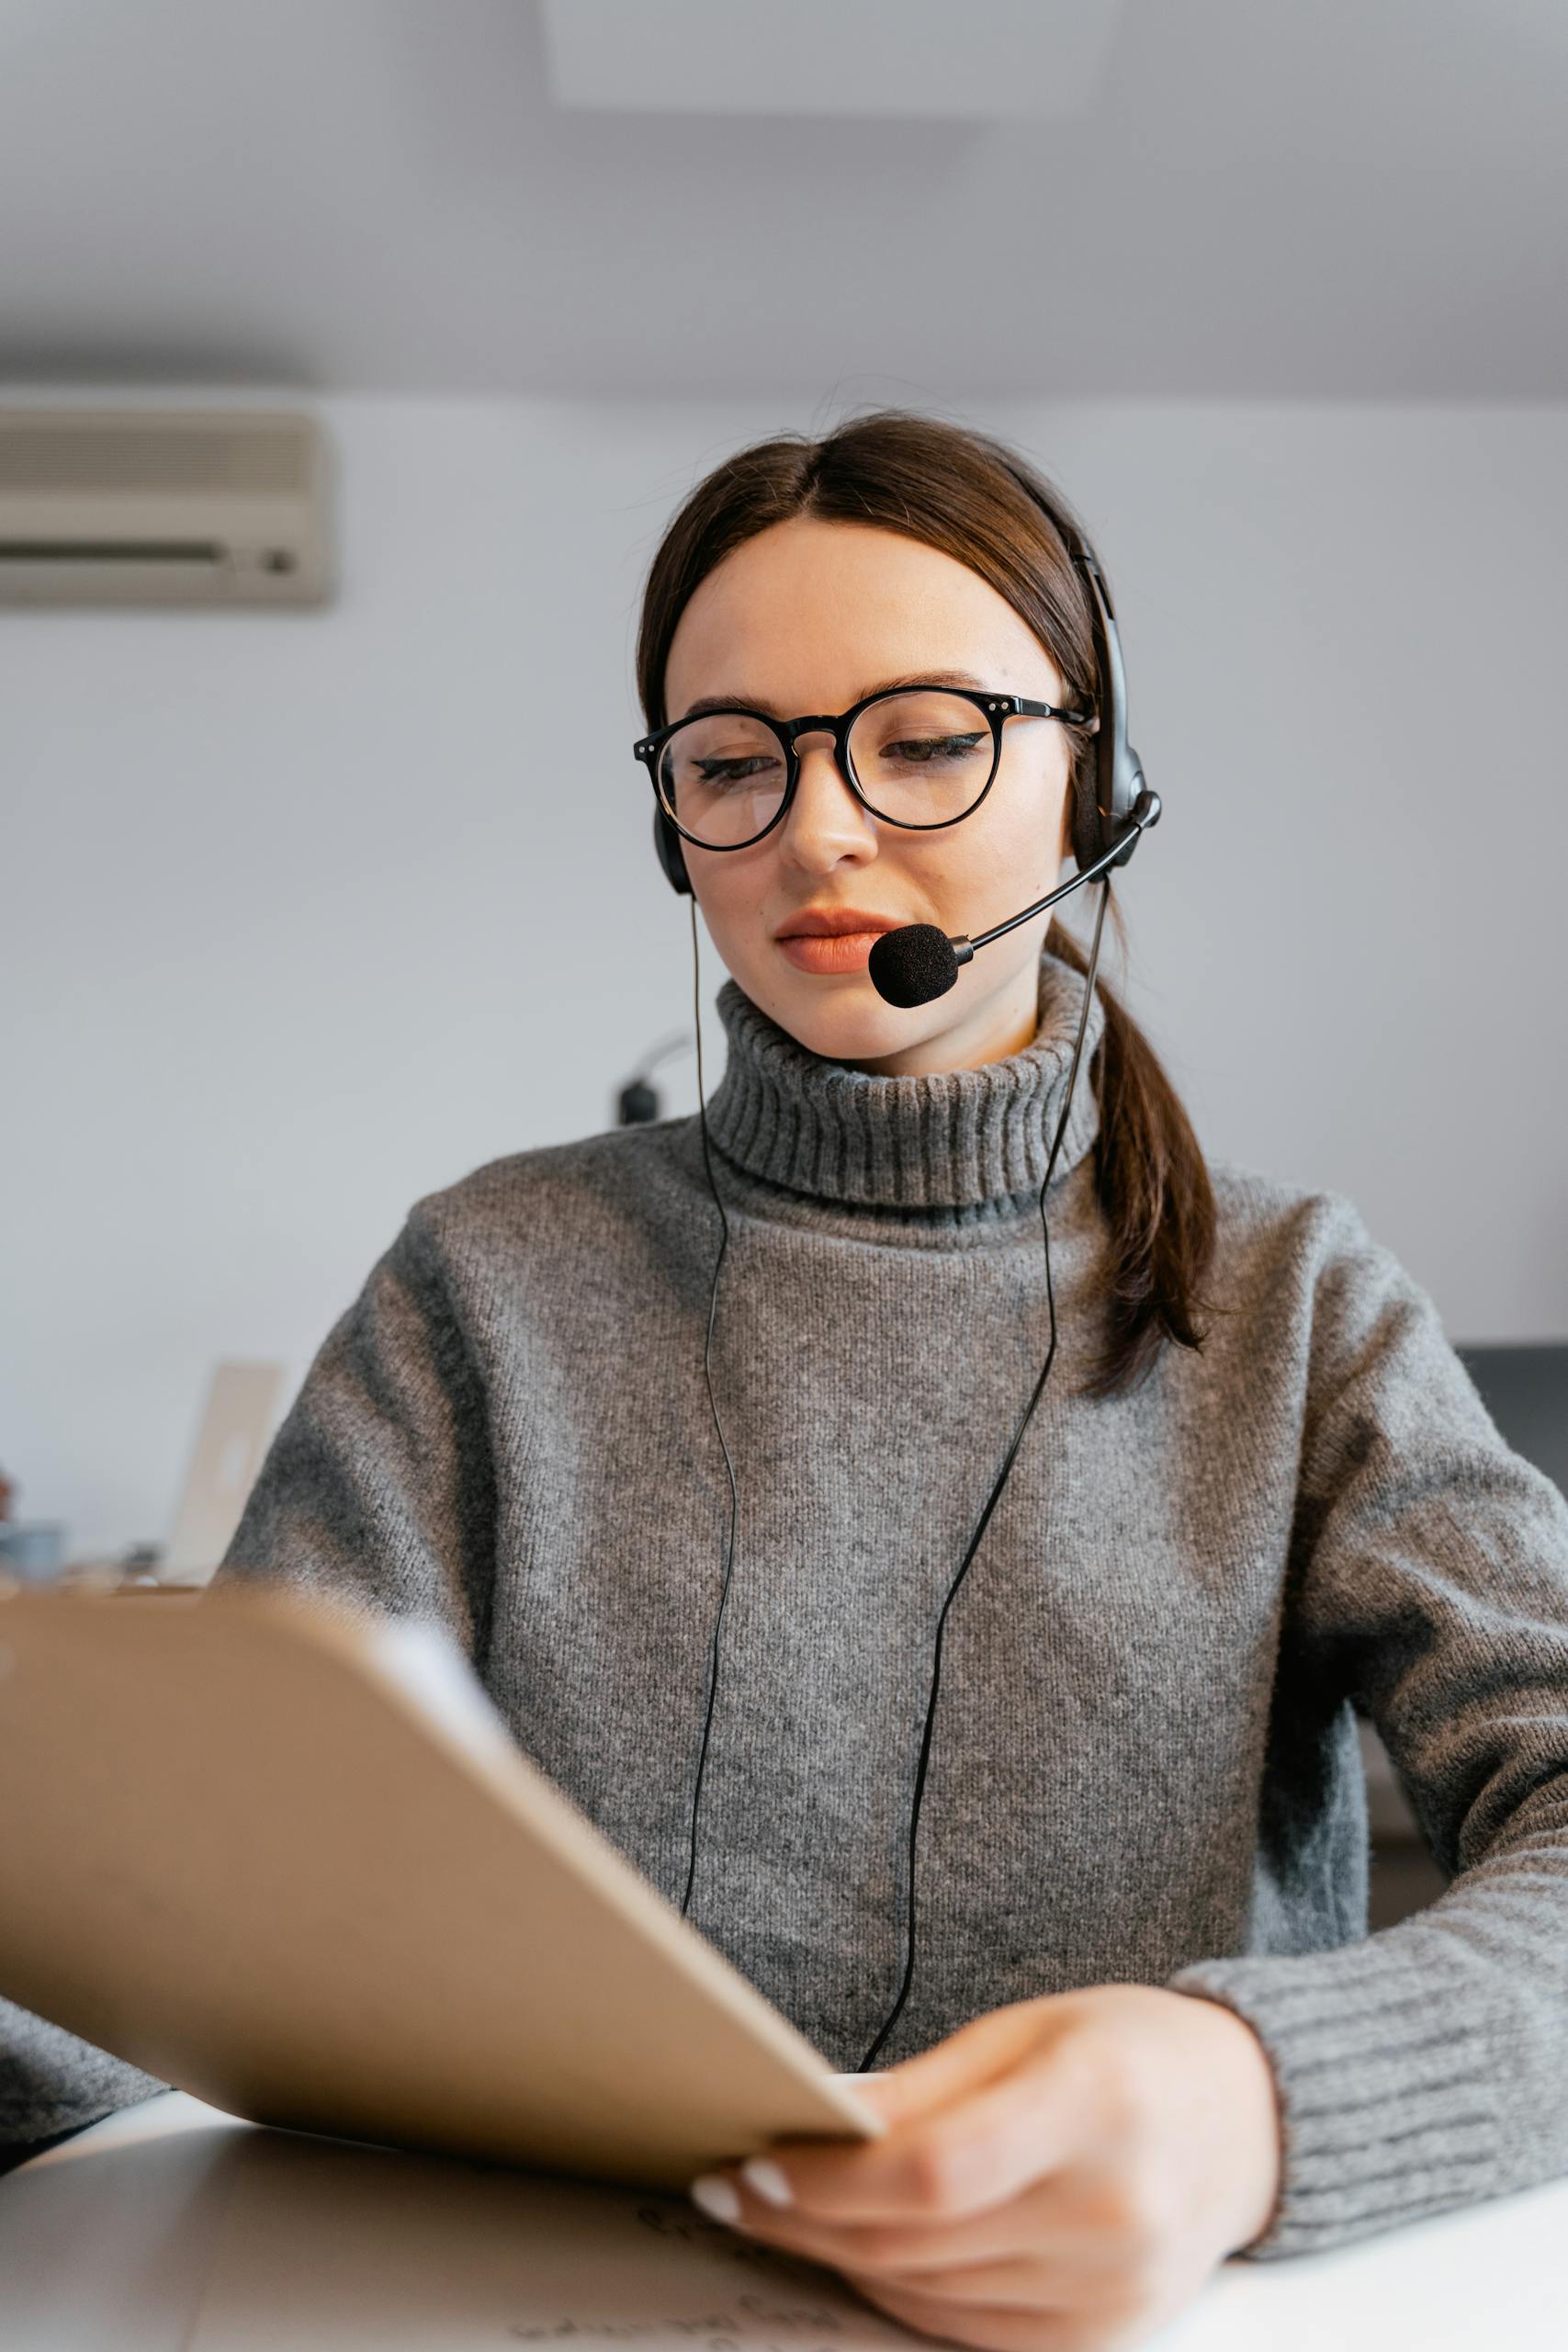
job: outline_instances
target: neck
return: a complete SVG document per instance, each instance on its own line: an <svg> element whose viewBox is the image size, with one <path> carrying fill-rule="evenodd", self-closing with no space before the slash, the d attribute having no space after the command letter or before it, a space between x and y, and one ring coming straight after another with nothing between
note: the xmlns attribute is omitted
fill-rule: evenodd
<svg viewBox="0 0 1568 2352"><path fill-rule="evenodd" d="M958 1068L946 1058L932 1071L864 1071L810 1052L751 1002L730 978L716 998L730 1046L724 1074L705 1106L710 1139L732 1165L773 1186L817 1199L874 1206L882 1211L949 1209L964 1213L1017 1202L1040 1188L1061 1107L1086 987L1082 975L1047 952L1033 975L1038 994L1031 1039L1019 1052ZM1053 1184L1061 1184L1092 1148L1100 1126L1093 1068L1104 1028L1104 1008L1097 991L1089 1007L1082 1063Z"/></svg>
<svg viewBox="0 0 1568 2352"><path fill-rule="evenodd" d="M848 1063L847 1067L882 1076L921 1076L976 1069L1019 1054L1033 1041L1039 1022L1039 970L1037 958L1016 973L1003 990L992 992L935 1035L888 1054Z"/></svg>

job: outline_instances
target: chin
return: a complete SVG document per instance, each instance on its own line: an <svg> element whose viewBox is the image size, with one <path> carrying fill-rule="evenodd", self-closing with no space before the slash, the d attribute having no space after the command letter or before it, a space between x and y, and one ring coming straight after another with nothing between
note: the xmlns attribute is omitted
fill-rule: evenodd
<svg viewBox="0 0 1568 2352"><path fill-rule="evenodd" d="M807 1049L824 1058L854 1063L874 1060L920 1044L945 1025L945 1001L930 1007L902 1009L887 1004L877 993L867 975L862 972L823 980L803 977L801 986L750 984L742 978L739 983L768 1014Z"/></svg>

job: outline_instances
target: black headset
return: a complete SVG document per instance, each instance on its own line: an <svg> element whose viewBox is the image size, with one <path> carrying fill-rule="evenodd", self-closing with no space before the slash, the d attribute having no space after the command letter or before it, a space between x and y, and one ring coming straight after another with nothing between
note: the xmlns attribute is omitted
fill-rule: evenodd
<svg viewBox="0 0 1568 2352"><path fill-rule="evenodd" d="M909 1817L906 1892L906 1954L902 1980L891 2008L860 2064L868 2072L902 2013L913 1980L916 1947L917 1828L931 1745L940 1680L942 1641L949 1610L979 1547L1053 1367L1057 1338L1045 1198L1070 1114L1095 979L1111 866L1124 865L1160 812L1159 797L1147 790L1140 760L1127 740L1124 668L1114 613L1100 566L1085 535L1022 472L1007 463L1010 477L1051 522L1086 582L1090 604L1097 676L1093 762L1080 763L1071 819L1071 837L1080 881L1098 877L1102 883L1064 1103L1039 1190L1051 1338L1044 1363L957 1571L950 1582L937 1623L931 1685ZM688 1914L696 1871L698 1811L714 1714L724 1612L731 1580L739 1515L738 1486L713 1387L711 1360L720 1272L729 1242L728 1220L715 1175L705 1115L696 907L680 834L658 799L653 763L648 771L655 783L654 845L663 873L674 891L691 899L699 1115L705 1167L721 1225L707 1314L703 1369L712 1417L728 1478L731 1507L721 1590L712 1632L705 1714L692 1799L690 1851L682 1913ZM985 935L987 940L1038 910L1038 904ZM1063 897L1073 885L1061 885L1050 897Z"/></svg>

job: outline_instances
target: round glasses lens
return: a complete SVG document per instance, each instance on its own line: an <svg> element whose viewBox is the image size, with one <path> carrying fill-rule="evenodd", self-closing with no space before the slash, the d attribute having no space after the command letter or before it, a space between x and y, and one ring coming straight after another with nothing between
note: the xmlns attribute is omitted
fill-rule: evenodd
<svg viewBox="0 0 1568 2352"><path fill-rule="evenodd" d="M964 695L919 689L874 702L855 721L849 737L849 757L866 800L875 811L897 822L915 826L942 824L966 814L986 791L992 775L996 751L989 718L976 702Z"/></svg>
<svg viewBox="0 0 1568 2352"><path fill-rule="evenodd" d="M766 722L742 714L722 712L700 716L682 724L663 746L659 762L659 791L667 809L696 842L717 847L737 846L759 835L777 814L786 786L786 762L783 741Z"/></svg>

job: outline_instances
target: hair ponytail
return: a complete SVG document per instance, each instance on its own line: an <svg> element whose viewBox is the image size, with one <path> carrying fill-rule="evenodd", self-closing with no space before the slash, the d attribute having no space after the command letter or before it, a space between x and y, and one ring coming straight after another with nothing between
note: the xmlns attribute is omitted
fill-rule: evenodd
<svg viewBox="0 0 1568 2352"><path fill-rule="evenodd" d="M1166 1340L1197 1351L1206 1336L1197 1317L1213 1308L1199 1294L1213 1259L1216 1216L1213 1186L1196 1134L1154 1046L1101 976L1095 984L1106 1015L1101 1044L1089 1070L1101 1114L1093 1154L1096 1192L1108 1228L1107 1341L1099 1364L1083 1385L1085 1394L1100 1396L1134 1386L1147 1374ZM1088 957L1077 941L1054 918L1046 933L1046 949L1083 975ZM1124 944L1121 910L1112 897L1108 910Z"/></svg>

